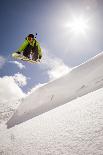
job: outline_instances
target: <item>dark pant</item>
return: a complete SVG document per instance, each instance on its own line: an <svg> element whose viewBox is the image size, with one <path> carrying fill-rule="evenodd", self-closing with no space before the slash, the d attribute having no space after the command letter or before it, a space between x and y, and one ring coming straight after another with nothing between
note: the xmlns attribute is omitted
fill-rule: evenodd
<svg viewBox="0 0 103 155"><path fill-rule="evenodd" d="M37 60L38 58L38 47L37 46L33 47L29 44L23 52L23 55L26 57L30 58L30 53L32 53L32 58L33 60Z"/></svg>
<svg viewBox="0 0 103 155"><path fill-rule="evenodd" d="M35 62L38 58L38 47L36 45L32 50L32 58Z"/></svg>
<svg viewBox="0 0 103 155"><path fill-rule="evenodd" d="M24 49L23 54L24 56L30 58L30 53L32 49L32 48L28 43L28 46Z"/></svg>

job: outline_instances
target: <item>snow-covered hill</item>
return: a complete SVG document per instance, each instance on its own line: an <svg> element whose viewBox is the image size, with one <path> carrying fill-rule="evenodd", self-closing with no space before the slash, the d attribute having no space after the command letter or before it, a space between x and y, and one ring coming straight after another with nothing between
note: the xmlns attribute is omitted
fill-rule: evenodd
<svg viewBox="0 0 103 155"><path fill-rule="evenodd" d="M57 108L32 119L12 128L8 129L7 130L3 124L3 122L0 126L0 155L102 155L103 153L103 88L101 89L77 99Z"/></svg>
<svg viewBox="0 0 103 155"><path fill-rule="evenodd" d="M103 87L103 53L100 54L94 57L88 61L76 67L70 72L66 75L56 80L51 82L44 86L39 88L35 91L33 92L24 99L19 107L15 113L12 117L7 123L7 127L9 128L14 126L15 125L28 120L43 113L55 108L68 102L76 98Z"/></svg>

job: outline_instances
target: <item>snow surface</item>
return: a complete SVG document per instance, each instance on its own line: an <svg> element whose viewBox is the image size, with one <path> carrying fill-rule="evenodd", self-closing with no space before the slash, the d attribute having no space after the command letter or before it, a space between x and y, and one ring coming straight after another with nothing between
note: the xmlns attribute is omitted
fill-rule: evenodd
<svg viewBox="0 0 103 155"><path fill-rule="evenodd" d="M3 122L0 125L0 155L103 155L103 89L101 89L77 99L57 108L32 119L26 122L12 128L8 129L6 129L6 127ZM5 113L5 122L6 120L6 115L9 113Z"/></svg>
<svg viewBox="0 0 103 155"><path fill-rule="evenodd" d="M39 88L35 91L28 95L22 102L14 114L11 118L7 123L7 127L9 128L14 126L15 125L28 120L43 113L55 108L68 102L76 98L103 87L103 53L100 54L94 57L88 61L76 67L70 72L66 75Z"/></svg>

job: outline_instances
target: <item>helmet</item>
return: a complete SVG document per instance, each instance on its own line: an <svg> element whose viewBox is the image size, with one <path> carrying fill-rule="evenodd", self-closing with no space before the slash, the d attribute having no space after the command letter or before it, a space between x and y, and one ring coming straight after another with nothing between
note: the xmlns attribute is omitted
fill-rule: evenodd
<svg viewBox="0 0 103 155"><path fill-rule="evenodd" d="M30 34L27 36L34 39L34 35L32 34Z"/></svg>

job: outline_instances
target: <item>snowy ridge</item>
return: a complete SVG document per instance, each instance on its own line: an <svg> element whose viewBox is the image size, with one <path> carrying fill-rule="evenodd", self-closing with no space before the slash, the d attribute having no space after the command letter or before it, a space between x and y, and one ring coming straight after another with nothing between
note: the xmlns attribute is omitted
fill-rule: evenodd
<svg viewBox="0 0 103 155"><path fill-rule="evenodd" d="M9 128L12 127L17 124L21 123L30 119L43 113L55 108L68 102L76 98L84 95L88 93L96 90L102 87L103 87L103 53L100 54L94 57L88 61L76 67L70 72L66 75L40 88L39 88L34 92L25 98L12 117L7 123L7 127Z"/></svg>

